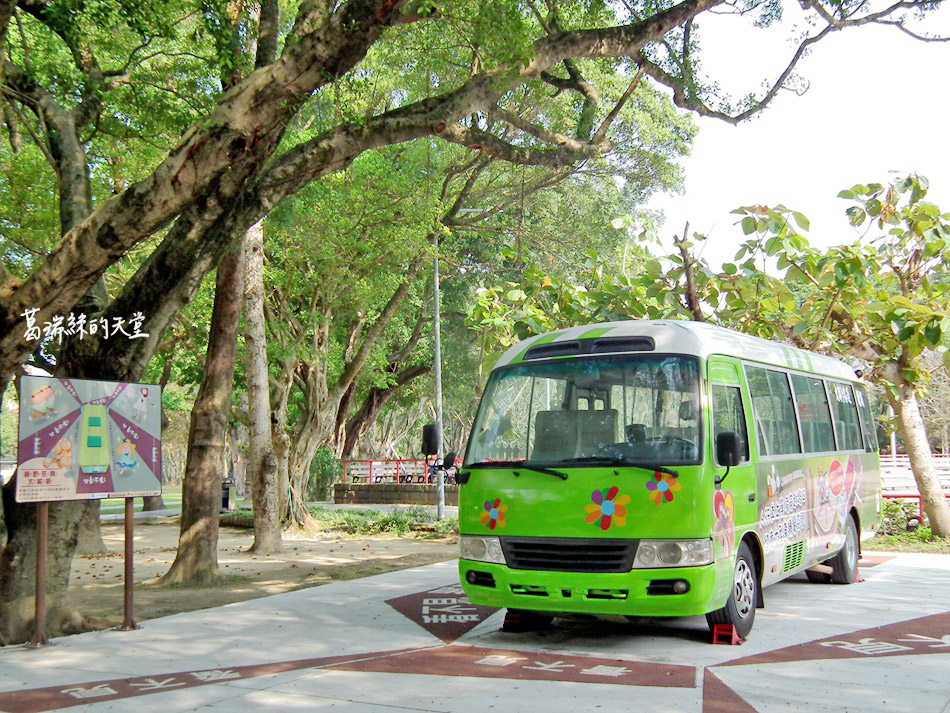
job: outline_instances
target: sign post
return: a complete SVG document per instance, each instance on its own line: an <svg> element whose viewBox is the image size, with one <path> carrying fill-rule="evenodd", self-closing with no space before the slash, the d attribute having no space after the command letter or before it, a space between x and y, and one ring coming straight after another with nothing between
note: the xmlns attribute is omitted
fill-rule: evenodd
<svg viewBox="0 0 950 713"><path fill-rule="evenodd" d="M134 554L134 498L128 496L125 501L125 512L124 523L125 527L124 542L125 567L124 598L124 620L119 630L126 631L140 628L134 620L133 611L133 584L134 568L133 564Z"/></svg>
<svg viewBox="0 0 950 713"><path fill-rule="evenodd" d="M48 529L48 502L39 502L37 506L37 543L35 601L34 634L28 648L37 648L51 644L46 635L46 599L47 577Z"/></svg>
<svg viewBox="0 0 950 713"><path fill-rule="evenodd" d="M48 540L48 502L125 497L125 620L120 630L136 629L132 607L134 498L161 495L161 388L156 385L31 376L22 376L20 383L20 407L17 468L15 496L18 503L38 503L36 622L33 646L45 646L46 588Z"/></svg>

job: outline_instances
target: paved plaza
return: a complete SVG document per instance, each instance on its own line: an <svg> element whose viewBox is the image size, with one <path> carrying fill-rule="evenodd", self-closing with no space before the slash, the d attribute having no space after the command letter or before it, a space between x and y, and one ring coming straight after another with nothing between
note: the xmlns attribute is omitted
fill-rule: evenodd
<svg viewBox="0 0 950 713"><path fill-rule="evenodd" d="M559 713L627 711L720 713L857 712L950 713L950 555L872 555L861 561L862 583L849 586L813 584L801 576L765 589L766 609L759 610L750 639L740 646L713 645L703 617L636 621L559 620L547 631L519 634L500 631L504 612L469 605L458 585L454 561L147 621L140 630L99 632L57 639L52 646L32 650L21 646L0 648L0 712L33 713L71 708L84 712L131 712L343 710L352 713L423 711Z"/></svg>

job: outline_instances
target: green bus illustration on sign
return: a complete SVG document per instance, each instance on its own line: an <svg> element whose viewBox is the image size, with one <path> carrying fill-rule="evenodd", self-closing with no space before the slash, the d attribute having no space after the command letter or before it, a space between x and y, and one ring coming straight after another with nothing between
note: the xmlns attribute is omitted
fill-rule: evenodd
<svg viewBox="0 0 950 713"><path fill-rule="evenodd" d="M101 405L86 404L81 407L80 445L79 468L86 473L104 473L108 470L111 461L108 430L106 426L106 407Z"/></svg>
<svg viewBox="0 0 950 713"><path fill-rule="evenodd" d="M844 362L701 323L641 320L573 328L531 338L505 352L490 374L459 475L460 578L472 604L509 608L514 620L541 622L558 615L684 616L705 615L710 626L729 623L742 638L751 631L756 608L764 606L763 587L805 570L810 581L848 583L855 579L861 539L873 536L880 522L880 475L873 421L863 384Z"/></svg>

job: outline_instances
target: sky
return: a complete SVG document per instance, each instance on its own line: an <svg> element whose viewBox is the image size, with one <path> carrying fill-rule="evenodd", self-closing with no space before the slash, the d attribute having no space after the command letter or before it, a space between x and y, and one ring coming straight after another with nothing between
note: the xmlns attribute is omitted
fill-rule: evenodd
<svg viewBox="0 0 950 713"><path fill-rule="evenodd" d="M679 196L657 196L648 207L663 210L667 218L660 237L668 251L673 233L681 235L688 220L691 233L699 232L709 236L701 255L714 270L732 259L744 238L731 211L742 205L782 203L810 218L809 241L818 248L850 243L859 237L843 214L850 203L836 196L841 190L859 183L886 183L898 175L913 172L927 177L932 188L927 198L950 213L950 110L946 74L950 66L950 43L922 43L893 28L862 27L826 36L798 66L809 87L802 97L784 90L762 114L736 127L714 119L696 118L699 129L690 157L679 161L685 170L685 192ZM777 77L793 53L787 29L778 32L753 28L741 19L714 18L702 28L703 67L733 97L761 88L764 79ZM950 7L928 22L927 29L950 35Z"/></svg>

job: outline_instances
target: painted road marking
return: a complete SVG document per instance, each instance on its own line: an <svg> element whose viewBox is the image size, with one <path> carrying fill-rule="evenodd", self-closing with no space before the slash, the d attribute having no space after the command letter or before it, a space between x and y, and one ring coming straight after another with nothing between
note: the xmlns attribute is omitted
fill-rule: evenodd
<svg viewBox="0 0 950 713"><path fill-rule="evenodd" d="M469 602L460 584L454 584L387 600L386 603L409 619L446 643L450 643L456 640L493 614L499 610L495 608L474 605Z"/></svg>
<svg viewBox="0 0 950 713"><path fill-rule="evenodd" d="M729 666L806 661L822 659L880 657L899 655L950 654L950 611L934 615L834 636L725 662L720 666Z"/></svg>

